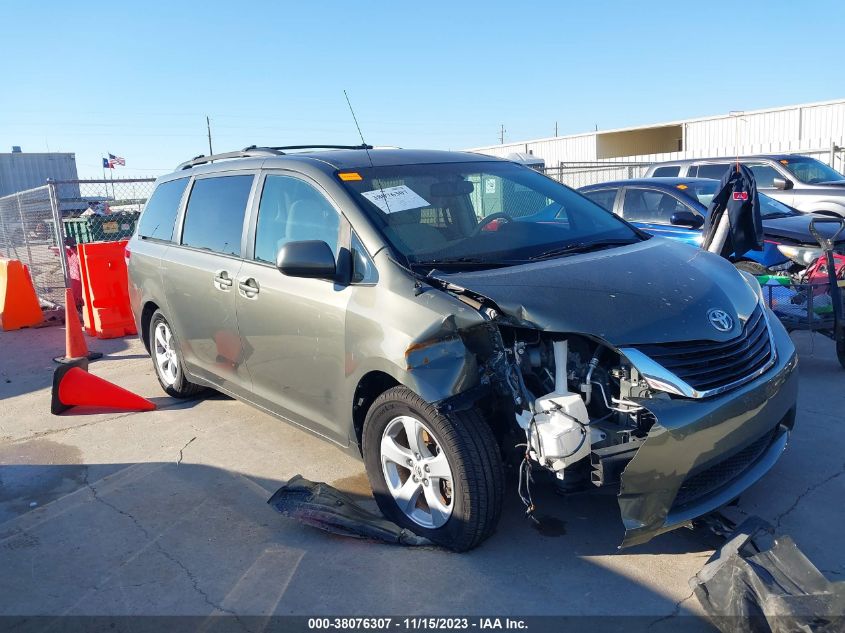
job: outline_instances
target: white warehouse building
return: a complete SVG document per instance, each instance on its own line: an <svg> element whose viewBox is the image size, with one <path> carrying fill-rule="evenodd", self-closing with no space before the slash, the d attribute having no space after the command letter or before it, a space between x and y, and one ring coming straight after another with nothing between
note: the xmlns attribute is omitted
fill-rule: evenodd
<svg viewBox="0 0 845 633"><path fill-rule="evenodd" d="M845 99L696 118L657 124L545 138L474 148L469 151L503 157L515 154L527 154L544 161L547 173L559 176L570 185L578 186L595 180L582 176L592 172L602 172L602 180L640 175L639 166L649 163L686 158L720 157L772 153L799 153L811 156L829 164L841 172L845 171Z"/></svg>

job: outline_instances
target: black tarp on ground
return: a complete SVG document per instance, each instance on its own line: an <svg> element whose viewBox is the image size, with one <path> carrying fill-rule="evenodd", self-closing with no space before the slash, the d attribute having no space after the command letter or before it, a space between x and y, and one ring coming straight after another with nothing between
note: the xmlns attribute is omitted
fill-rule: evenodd
<svg viewBox="0 0 845 633"><path fill-rule="evenodd" d="M310 481L296 474L283 486L277 490L267 502L283 515L319 529L340 535L384 541L390 543L406 545L433 545L430 541L411 532L380 516L361 508L353 499L326 483Z"/></svg>
<svg viewBox="0 0 845 633"><path fill-rule="evenodd" d="M830 582L804 555L789 536L773 537L771 525L756 517L752 517L738 527L723 547L715 552L708 562L690 581L690 585L713 623L722 631L734 633L782 633L807 632L840 633L845 631L845 582Z"/></svg>

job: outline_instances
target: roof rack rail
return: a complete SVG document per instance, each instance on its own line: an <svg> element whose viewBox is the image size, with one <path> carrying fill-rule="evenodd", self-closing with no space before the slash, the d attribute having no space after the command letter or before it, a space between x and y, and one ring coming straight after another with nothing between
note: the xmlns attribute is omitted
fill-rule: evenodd
<svg viewBox="0 0 845 633"><path fill-rule="evenodd" d="M182 163L176 168L176 171L187 169L197 165L204 164L224 159L251 157L265 157L282 155L284 153L274 148L269 148L265 147L259 148L252 146L243 150L209 155L210 156L201 155L197 156L190 160Z"/></svg>
<svg viewBox="0 0 845 633"><path fill-rule="evenodd" d="M258 147L254 145L248 147L243 151L250 151L258 149L265 149L278 151L287 150L318 149L335 149L358 150L365 150L374 149L374 147L366 144L354 145L331 145L298 145L282 146Z"/></svg>

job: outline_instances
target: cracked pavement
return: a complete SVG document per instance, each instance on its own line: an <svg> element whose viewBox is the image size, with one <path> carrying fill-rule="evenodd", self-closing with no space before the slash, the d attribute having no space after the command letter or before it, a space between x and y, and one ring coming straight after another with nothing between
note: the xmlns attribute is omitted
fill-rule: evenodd
<svg viewBox="0 0 845 633"><path fill-rule="evenodd" d="M622 532L613 495L583 494L562 498L539 485L534 493L539 515L555 518L562 529L538 532L525 518L512 480L502 521L494 537L473 552L457 556L435 548L409 548L338 538L283 518L266 505L267 498L295 473L334 485L372 505L362 464L319 440L243 404L218 395L183 403L168 398L160 389L142 346L135 340L89 341L90 348L107 353L105 359L91 363L91 371L156 402L160 410L147 413L105 413L88 410L59 417L49 415L49 389L54 357L64 348L62 328L0 332L0 573L0 615L108 614L263 615L631 614L645 616L653 630L670 630L678 616L702 613L687 584L721 541L705 531L677 530L644 546L617 551ZM845 491L844 372L835 360L832 342L796 333L801 375L798 423L789 448L770 474L745 494L737 510L744 515L759 515L792 536L810 559L832 579L845 578L845 547L840 538ZM427 579L424 597L409 580L411 576ZM686 620L692 630L715 630L702 620Z"/></svg>

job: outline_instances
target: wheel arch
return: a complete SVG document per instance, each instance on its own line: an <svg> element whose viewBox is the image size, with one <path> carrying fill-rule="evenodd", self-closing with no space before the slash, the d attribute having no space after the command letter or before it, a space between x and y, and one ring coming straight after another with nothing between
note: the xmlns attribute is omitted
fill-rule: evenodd
<svg viewBox="0 0 845 633"><path fill-rule="evenodd" d="M466 349L459 337L450 337L410 346L406 352L403 365L384 358L369 359L365 366L359 367L348 383L352 389L347 399L347 411L352 410L354 436L349 438L357 443L360 451L363 425L372 402L385 391L395 386L404 386L429 403L438 402L465 392L479 384L480 379L478 365L474 355Z"/></svg>
<svg viewBox="0 0 845 633"><path fill-rule="evenodd" d="M161 308L153 301L146 301L142 310L140 320L140 332L141 338L147 352L149 353L150 351L149 329L153 314Z"/></svg>
<svg viewBox="0 0 845 633"><path fill-rule="evenodd" d="M362 440L364 421L374 401L383 393L391 388L402 384L393 376L381 370L372 370L363 375L359 380L354 391L352 406L352 416L355 442L357 443L359 454L362 450Z"/></svg>
<svg viewBox="0 0 845 633"><path fill-rule="evenodd" d="M823 198L810 199L806 200L797 195L793 205L793 207L804 213L816 214L832 216L845 217L845 202L837 196L836 198L826 196Z"/></svg>

